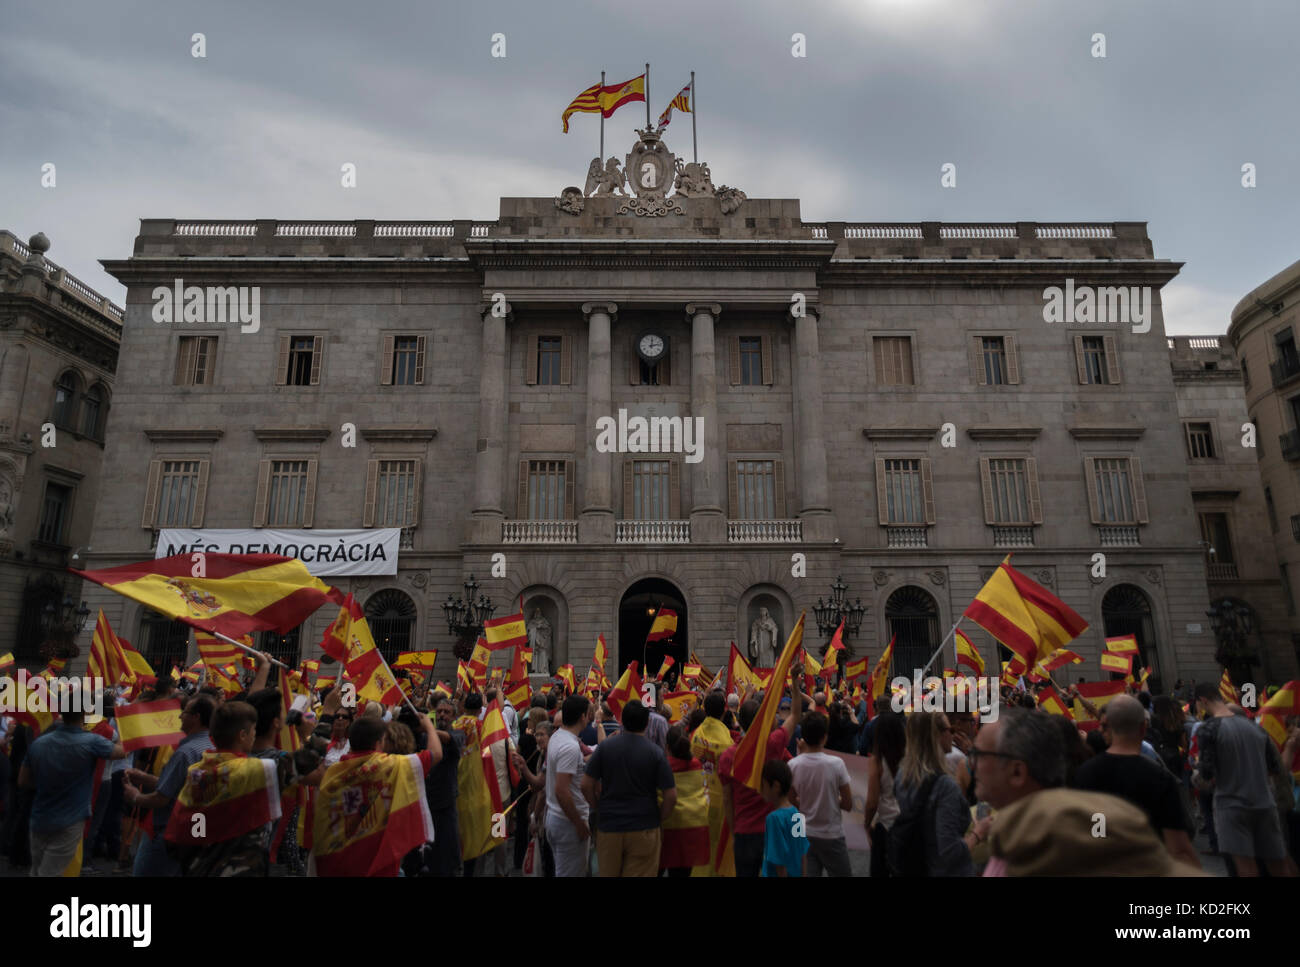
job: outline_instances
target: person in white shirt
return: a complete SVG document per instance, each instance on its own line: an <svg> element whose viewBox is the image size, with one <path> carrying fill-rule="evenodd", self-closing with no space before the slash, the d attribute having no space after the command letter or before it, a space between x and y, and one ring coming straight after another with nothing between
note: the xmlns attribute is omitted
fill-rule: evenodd
<svg viewBox="0 0 1300 967"><path fill-rule="evenodd" d="M581 783L584 773L584 760L578 734L586 727L591 715L590 701L582 696L569 696L562 705L562 727L552 734L547 748L545 793L546 797L545 833L554 855L556 877L585 876L588 870L590 831L588 824L589 806L581 790Z"/></svg>
<svg viewBox="0 0 1300 967"><path fill-rule="evenodd" d="M809 849L805 859L805 876L820 877L825 869L829 876L847 877L852 875L844 834L841 812L852 810L850 780L844 760L823 751L828 732L828 721L825 715L813 710L804 716L800 724L799 755L789 762L799 808L804 817Z"/></svg>

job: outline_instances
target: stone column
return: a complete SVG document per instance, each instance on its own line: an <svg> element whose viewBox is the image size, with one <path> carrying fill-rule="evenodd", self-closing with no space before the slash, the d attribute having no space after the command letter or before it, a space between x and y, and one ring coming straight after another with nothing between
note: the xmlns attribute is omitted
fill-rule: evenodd
<svg viewBox="0 0 1300 967"><path fill-rule="evenodd" d="M715 344L714 321L721 311L720 303L690 303L684 309L692 321L691 402L690 418L702 418L701 461L690 465L693 504L690 514L692 543L726 543L725 475L723 455L725 440L718 418L716 348Z"/></svg>
<svg viewBox="0 0 1300 967"><path fill-rule="evenodd" d="M617 314L617 305L613 303L584 303L581 308L588 323L588 345L586 373L587 387L587 418L584 433L586 441L585 475L582 506L579 519L579 542L584 543L613 543L615 531L612 491L612 455L596 449L596 423L601 417L617 417L612 411L611 323Z"/></svg>
<svg viewBox="0 0 1300 967"><path fill-rule="evenodd" d="M502 524L504 520L503 493L507 480L505 458L507 435L507 321L510 315L508 303L503 314L494 314L492 305L482 309L482 332L477 449L475 463L475 483L473 511L466 542L496 544L502 541Z"/></svg>
<svg viewBox="0 0 1300 967"><path fill-rule="evenodd" d="M810 309L794 318L795 336L794 342L798 445L798 473L803 539L807 541L829 541L835 538L835 523L830 504L824 429L818 341L818 316Z"/></svg>

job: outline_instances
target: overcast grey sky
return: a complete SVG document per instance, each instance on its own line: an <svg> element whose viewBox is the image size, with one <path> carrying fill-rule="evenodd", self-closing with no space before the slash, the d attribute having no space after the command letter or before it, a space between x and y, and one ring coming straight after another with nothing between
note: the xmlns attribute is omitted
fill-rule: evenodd
<svg viewBox="0 0 1300 967"><path fill-rule="evenodd" d="M1221 333L1238 298L1296 259L1300 126L1296 124L1300 6L1293 0L882 0L571 2L393 0L290 2L206 0L4 3L0 41L0 225L23 238L42 230L52 239L51 258L120 303L125 289L100 270L98 259L128 257L141 218L495 219L500 196L550 196L582 180L597 146L598 116L574 114L568 136L561 133L560 112L604 68L610 83L634 77L650 61L652 116L697 72L700 152L717 182L741 187L752 197L800 197L805 220L1147 221L1157 256L1188 263L1163 298L1170 333ZM606 122L606 155L626 153L645 106L633 103ZM677 153L689 153L690 116L677 114L665 137ZM340 187L340 165L357 164L357 188ZM957 164L957 188L940 188L940 166ZM1241 187L1241 165L1256 165L1258 187ZM206 59L190 56L193 33L206 34ZM807 57L790 56L794 32L807 35ZM56 164L57 187L40 187L44 163ZM1090 55L1095 32L1106 34L1106 58ZM490 56L496 32L506 35L506 58Z"/></svg>

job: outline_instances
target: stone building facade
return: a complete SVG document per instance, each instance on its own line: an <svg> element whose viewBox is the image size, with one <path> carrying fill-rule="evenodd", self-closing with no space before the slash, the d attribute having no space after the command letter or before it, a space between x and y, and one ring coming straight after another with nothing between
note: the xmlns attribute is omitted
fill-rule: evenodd
<svg viewBox="0 0 1300 967"><path fill-rule="evenodd" d="M64 602L81 603L81 581L67 574L67 564L83 565L99 495L105 433L122 330L122 309L44 256L51 242L41 233L24 243L9 231L0 231L0 630L0 654L12 651L20 664L37 667L44 664L37 653L45 638L40 618L48 605L62 613Z"/></svg>
<svg viewBox="0 0 1300 967"><path fill-rule="evenodd" d="M568 189L558 198L503 198L497 221L323 222L144 220L131 257L104 263L128 288L123 355L106 458L115 486L103 494L94 537L94 567L152 557L159 528L403 528L396 574L329 577L364 601L391 648L440 648L439 676L455 672L441 603L473 573L502 616L520 600L551 623L556 663L586 668L601 632L620 667L633 658L657 667L661 650L644 642L650 611L666 605L681 617L671 653L722 665L734 640L744 652L760 608L767 608L783 638L807 608L809 642L824 646L811 610L839 576L868 611L849 647L874 659L897 634L896 673L921 665L1005 555L1090 620L1074 673L1095 680L1102 635L1135 632L1158 679L1218 677L1206 618L1207 578L1158 292L1180 265L1155 257L1143 223L888 224L802 221L797 199L751 199L698 177L665 197L652 138L629 155L625 195ZM1150 301L1143 324L1045 322L1046 288L1133 287ZM177 286L258 288L261 320L255 326L205 321L155 322L160 303ZM184 648L131 602L94 590L92 604L148 649ZM319 612L294 640L270 642L291 658L311 657L332 615ZM699 425L703 441L674 435L660 451L638 452L637 416L659 433ZM967 621L969 634L991 656L990 640ZM602 419L620 430L601 440Z"/></svg>

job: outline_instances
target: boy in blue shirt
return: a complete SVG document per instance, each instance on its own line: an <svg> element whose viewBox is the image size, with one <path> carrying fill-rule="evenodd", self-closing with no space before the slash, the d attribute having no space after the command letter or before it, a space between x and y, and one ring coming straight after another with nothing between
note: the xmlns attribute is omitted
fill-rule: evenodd
<svg viewBox="0 0 1300 967"><path fill-rule="evenodd" d="M774 808L766 818L766 826L762 877L802 876L803 858L810 848L804 828L804 818L790 802L789 795L792 783L792 772L785 762L773 759L764 764L761 781L763 799Z"/></svg>

